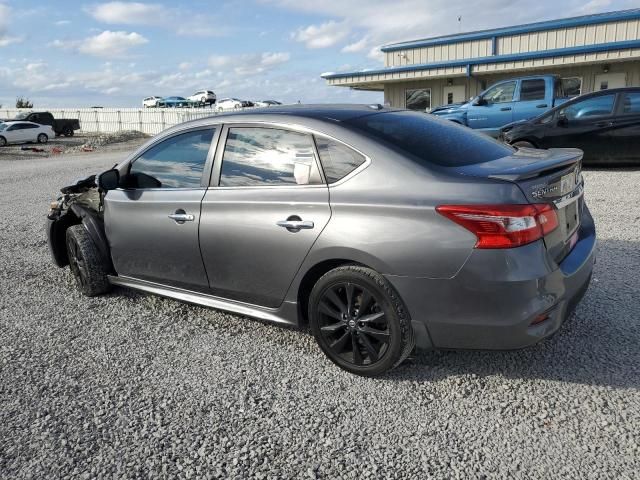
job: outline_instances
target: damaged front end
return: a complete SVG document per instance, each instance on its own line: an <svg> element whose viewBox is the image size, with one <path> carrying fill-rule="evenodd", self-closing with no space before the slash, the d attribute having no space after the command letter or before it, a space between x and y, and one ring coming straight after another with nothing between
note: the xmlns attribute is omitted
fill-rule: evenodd
<svg viewBox="0 0 640 480"><path fill-rule="evenodd" d="M59 267L63 267L69 264L66 242L66 231L71 225L82 224L85 228L96 245L105 263L109 267L109 271L113 270L107 241L104 230L103 207L103 195L96 183L96 175L91 175L61 189L61 194L56 201L52 202L47 217L46 227L49 247L54 263Z"/></svg>

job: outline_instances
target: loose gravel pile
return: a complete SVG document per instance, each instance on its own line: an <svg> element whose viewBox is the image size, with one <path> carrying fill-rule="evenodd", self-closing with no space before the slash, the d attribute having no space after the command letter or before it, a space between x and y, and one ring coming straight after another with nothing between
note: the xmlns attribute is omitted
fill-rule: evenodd
<svg viewBox="0 0 640 480"><path fill-rule="evenodd" d="M120 158L98 153L93 155L1 162L0 167L0 313L0 477L7 478L420 478L637 478L640 471L640 248L640 171L586 171L587 197L599 230L598 261L592 286L573 317L557 335L535 347L515 352L422 352L384 378L366 379L344 373L324 358L308 333L265 324L226 313L120 289L106 296L91 299L78 296L67 271L51 264L43 232L44 214L58 187L73 179L109 167Z"/></svg>
<svg viewBox="0 0 640 480"><path fill-rule="evenodd" d="M139 131L131 130L125 130L112 133L95 134L88 136L83 144L68 150L66 152L82 151L82 150L99 148L108 145L119 143L129 142L133 140L144 139L148 138L148 135Z"/></svg>

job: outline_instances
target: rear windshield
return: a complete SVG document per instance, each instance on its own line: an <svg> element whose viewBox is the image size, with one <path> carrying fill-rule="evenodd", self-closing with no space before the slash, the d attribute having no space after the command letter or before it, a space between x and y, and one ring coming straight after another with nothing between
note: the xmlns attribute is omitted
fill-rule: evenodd
<svg viewBox="0 0 640 480"><path fill-rule="evenodd" d="M512 155L513 149L485 135L454 124L450 121L437 118L428 114L419 112L397 111L363 116L345 121L346 124L368 135L385 142L408 155L418 163L426 165L431 164L449 167L463 166L485 162Z"/></svg>

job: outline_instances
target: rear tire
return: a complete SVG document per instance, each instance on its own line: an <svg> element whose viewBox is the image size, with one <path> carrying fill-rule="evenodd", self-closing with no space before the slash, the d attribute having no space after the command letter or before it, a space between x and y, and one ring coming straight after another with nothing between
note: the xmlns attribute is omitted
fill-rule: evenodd
<svg viewBox="0 0 640 480"><path fill-rule="evenodd" d="M522 140L523 141L517 141L511 144L511 146L518 148L536 148L531 142Z"/></svg>
<svg viewBox="0 0 640 480"><path fill-rule="evenodd" d="M41 144L44 144L48 142L48 137L46 134L42 133L37 136L37 142Z"/></svg>
<svg viewBox="0 0 640 480"><path fill-rule="evenodd" d="M308 304L311 330L320 348L331 361L348 372L363 376L375 376L380 375L403 362L415 347L415 341L410 319L402 301L389 282L380 274L369 268L357 266L344 266L331 270L320 278L312 289Z"/></svg>
<svg viewBox="0 0 640 480"><path fill-rule="evenodd" d="M107 277L107 271L102 261L99 251L82 224L70 226L66 232L66 243L70 269L75 280L78 288L84 295L91 297L105 293L110 289L110 284Z"/></svg>

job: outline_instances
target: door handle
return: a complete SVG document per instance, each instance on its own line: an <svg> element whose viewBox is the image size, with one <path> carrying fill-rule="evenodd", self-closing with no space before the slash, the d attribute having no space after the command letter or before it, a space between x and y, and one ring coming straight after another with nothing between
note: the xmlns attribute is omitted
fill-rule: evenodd
<svg viewBox="0 0 640 480"><path fill-rule="evenodd" d="M545 104L540 104L535 107L537 108L545 108L549 105Z"/></svg>
<svg viewBox="0 0 640 480"><path fill-rule="evenodd" d="M599 122L595 123L595 126L598 127L610 127L614 125L615 124L611 121L601 121L603 122Z"/></svg>
<svg viewBox="0 0 640 480"><path fill-rule="evenodd" d="M314 221L303 221L300 217L296 216L291 216L286 220L276 221L276 225L285 228L291 232L297 232L303 229L314 229Z"/></svg>
<svg viewBox="0 0 640 480"><path fill-rule="evenodd" d="M188 221L190 222L195 220L195 216L191 214L187 214L184 210L180 209L179 209L173 214L168 215L169 218L173 220L178 224L182 224Z"/></svg>
<svg viewBox="0 0 640 480"><path fill-rule="evenodd" d="M499 109L501 110L499 111L509 111L513 109L510 107L503 107Z"/></svg>

